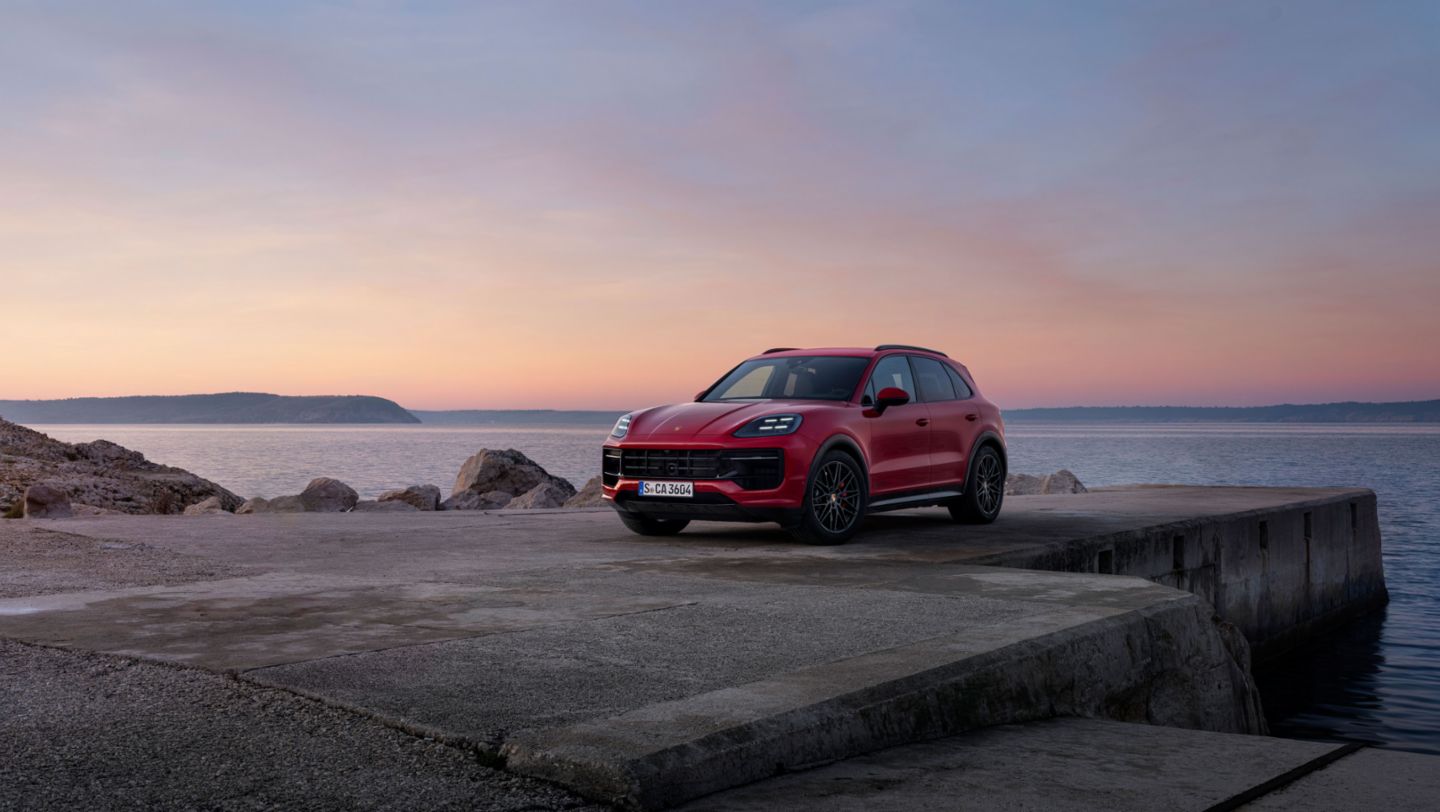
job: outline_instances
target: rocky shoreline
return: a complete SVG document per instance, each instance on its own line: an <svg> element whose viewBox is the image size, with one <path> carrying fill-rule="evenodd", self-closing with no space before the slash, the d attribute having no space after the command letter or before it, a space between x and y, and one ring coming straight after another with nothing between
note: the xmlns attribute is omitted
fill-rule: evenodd
<svg viewBox="0 0 1440 812"><path fill-rule="evenodd" d="M142 454L104 440L75 444L61 442L41 433L0 419L0 514L8 518L62 518L79 515L122 514L247 515L265 513L408 512L419 511L586 508L604 506L600 477L593 477L578 490L570 482L552 474L518 450L482 449L463 463L448 497L434 484L413 484L383 493L373 500L363 500L348 484L329 477L316 477L299 494L244 499L218 485L187 471L150 462ZM1063 470L1045 476L1011 474L1007 479L1006 495L1083 493L1087 491L1073 473Z"/></svg>
<svg viewBox="0 0 1440 812"><path fill-rule="evenodd" d="M0 515L13 518L24 515L36 518L104 514L177 514L188 506L211 498L225 511L239 507L243 499L221 486L185 470L147 461L143 454L104 440L74 444L62 442L41 433L0 419Z"/></svg>

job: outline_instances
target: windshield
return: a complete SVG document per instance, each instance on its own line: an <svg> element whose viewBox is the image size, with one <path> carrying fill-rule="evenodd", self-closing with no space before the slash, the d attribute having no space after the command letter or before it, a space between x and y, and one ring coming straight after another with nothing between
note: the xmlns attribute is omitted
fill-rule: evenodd
<svg viewBox="0 0 1440 812"><path fill-rule="evenodd" d="M830 356L799 357L791 356L747 361L728 374L705 395L703 402L769 399L845 400L853 396L869 359L860 357Z"/></svg>

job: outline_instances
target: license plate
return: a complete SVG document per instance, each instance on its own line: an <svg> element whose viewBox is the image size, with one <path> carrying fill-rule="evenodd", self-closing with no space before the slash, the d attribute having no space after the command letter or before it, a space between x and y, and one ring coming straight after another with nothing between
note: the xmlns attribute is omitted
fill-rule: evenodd
<svg viewBox="0 0 1440 812"><path fill-rule="evenodd" d="M672 497L692 498L694 494L694 483L687 481L641 481L638 485L638 495L643 496Z"/></svg>

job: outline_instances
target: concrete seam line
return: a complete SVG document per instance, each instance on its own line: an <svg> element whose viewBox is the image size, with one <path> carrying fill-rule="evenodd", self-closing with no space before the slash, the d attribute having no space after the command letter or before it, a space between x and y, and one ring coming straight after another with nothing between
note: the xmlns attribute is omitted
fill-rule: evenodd
<svg viewBox="0 0 1440 812"><path fill-rule="evenodd" d="M1368 746L1364 743L1352 742L1329 751L1282 774L1206 808L1203 812L1232 812L1249 803L1283 788L1296 781Z"/></svg>
<svg viewBox="0 0 1440 812"><path fill-rule="evenodd" d="M472 753L485 766L499 770L503 770L503 759L495 747L467 736L454 734L397 716L392 717L370 708L310 691L272 682L243 673L224 675L237 682L263 689L283 693L361 718L414 737L436 741L443 745Z"/></svg>

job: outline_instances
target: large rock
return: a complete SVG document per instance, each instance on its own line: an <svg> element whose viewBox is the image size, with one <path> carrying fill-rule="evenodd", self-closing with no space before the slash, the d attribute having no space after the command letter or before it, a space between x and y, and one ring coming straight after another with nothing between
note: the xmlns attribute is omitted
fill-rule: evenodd
<svg viewBox="0 0 1440 812"><path fill-rule="evenodd" d="M1038 476L1023 474L1012 474L1007 477L1005 494L1013 496L1062 494L1076 494L1089 492L1072 472L1064 468L1053 474Z"/></svg>
<svg viewBox="0 0 1440 812"><path fill-rule="evenodd" d="M306 512L306 505L299 495L286 495L271 499L266 503L263 511L255 512L276 513L299 513Z"/></svg>
<svg viewBox="0 0 1440 812"><path fill-rule="evenodd" d="M398 500L383 501L375 500L360 500L350 512L418 512L420 509L409 503Z"/></svg>
<svg viewBox="0 0 1440 812"><path fill-rule="evenodd" d="M523 494L517 496L506 505L506 509L549 509L563 507L567 500L576 494L572 486L567 491L549 482L542 482Z"/></svg>
<svg viewBox="0 0 1440 812"><path fill-rule="evenodd" d="M257 513L262 513L268 511L269 501L262 497L254 497L247 500L238 507L235 511L235 515L243 515Z"/></svg>
<svg viewBox="0 0 1440 812"><path fill-rule="evenodd" d="M578 492L564 503L565 508L583 508L604 506L602 479L599 475L589 479Z"/></svg>
<svg viewBox="0 0 1440 812"><path fill-rule="evenodd" d="M24 517L30 519L45 519L68 518L73 515L70 498L64 490L46 483L39 483L26 488L24 495Z"/></svg>
<svg viewBox="0 0 1440 812"><path fill-rule="evenodd" d="M1026 474L1009 474L1006 479L1005 490L1005 496L1017 496L1038 495L1042 493L1042 477Z"/></svg>
<svg viewBox="0 0 1440 812"><path fill-rule="evenodd" d="M549 483L565 495L566 500L575 494L575 489L568 481L553 475L522 453L513 449L503 450L482 449L463 464L452 489L452 499L465 493L483 494L491 492L502 492L510 494L524 494L543 483Z"/></svg>
<svg viewBox="0 0 1440 812"><path fill-rule="evenodd" d="M230 515L230 511L225 510L221 500L218 496L211 496L202 501L185 508L183 514L187 516L218 514Z"/></svg>
<svg viewBox="0 0 1440 812"><path fill-rule="evenodd" d="M493 491L482 493L477 493L473 491L463 491L441 502L441 510L493 510L506 507L512 500L512 494L501 491Z"/></svg>
<svg viewBox="0 0 1440 812"><path fill-rule="evenodd" d="M387 491L379 496L377 501L381 503L396 502L407 504L419 510L426 511L434 511L439 509L442 496L439 487L432 485L411 485L403 489Z"/></svg>
<svg viewBox="0 0 1440 812"><path fill-rule="evenodd" d="M32 485L45 484L63 491L74 504L83 504L104 510L130 514L181 513L185 507L215 496L228 511L239 506L242 500L230 491L187 471L150 462L140 453L104 440L75 444L65 443L24 427L0 419L0 514L17 515L23 512L23 493Z"/></svg>
<svg viewBox="0 0 1440 812"><path fill-rule="evenodd" d="M355 490L339 480L327 477L319 477L311 481L298 497L305 512L344 512L353 509L359 500L358 494Z"/></svg>

